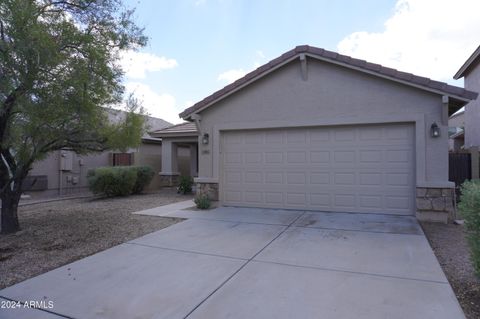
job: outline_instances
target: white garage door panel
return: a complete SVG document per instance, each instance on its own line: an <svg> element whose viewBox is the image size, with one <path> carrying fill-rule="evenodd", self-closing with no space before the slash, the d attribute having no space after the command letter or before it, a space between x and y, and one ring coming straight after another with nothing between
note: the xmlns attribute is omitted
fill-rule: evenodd
<svg viewBox="0 0 480 319"><path fill-rule="evenodd" d="M414 130L413 125L402 124L388 125L353 126L243 131L223 132L221 149L222 167L221 193L224 204L229 205L337 211L358 212L373 212L395 214L414 214Z"/></svg>

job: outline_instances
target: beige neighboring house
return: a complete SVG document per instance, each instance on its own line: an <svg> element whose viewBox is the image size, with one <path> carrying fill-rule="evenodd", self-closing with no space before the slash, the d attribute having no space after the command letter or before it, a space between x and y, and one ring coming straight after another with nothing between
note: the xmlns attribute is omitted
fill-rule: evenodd
<svg viewBox="0 0 480 319"><path fill-rule="evenodd" d="M465 134L464 130L465 128L465 110L461 110L450 116L448 124L449 126L449 151L453 152L464 151L465 138L464 140Z"/></svg>
<svg viewBox="0 0 480 319"><path fill-rule="evenodd" d="M179 116L195 125L198 132L198 164L197 192L219 200L222 205L234 206L400 215L411 215L423 219L445 221L453 209L453 183L448 181L448 118L478 95L471 91L311 46L298 46L183 111ZM170 167L162 173L175 173L175 167ZM164 153L163 162L171 156ZM194 138L193 129L188 138Z"/></svg>
<svg viewBox="0 0 480 319"><path fill-rule="evenodd" d="M25 193L37 197L45 197L61 195L68 195L88 192L87 174L88 170L99 167L125 165L149 165L155 172L154 178L146 190L158 189L163 185L160 174L162 159L162 139L154 137L148 133L142 137L142 143L135 149L130 149L123 153L117 152L106 152L84 156L80 156L68 150L57 151L50 154L45 160L35 163L33 168L24 184ZM190 149L181 146L178 150L178 171L184 175L190 175ZM146 123L149 130L157 130L172 126L172 124L162 119L146 116ZM125 116L125 112L117 110L109 109L109 119L114 122L119 121Z"/></svg>
<svg viewBox="0 0 480 319"><path fill-rule="evenodd" d="M465 106L464 123L464 148L469 149L473 147L480 147L480 99L474 99ZM457 80L463 78L464 80L464 85L465 89L477 92L480 92L480 45L465 62L453 77Z"/></svg>

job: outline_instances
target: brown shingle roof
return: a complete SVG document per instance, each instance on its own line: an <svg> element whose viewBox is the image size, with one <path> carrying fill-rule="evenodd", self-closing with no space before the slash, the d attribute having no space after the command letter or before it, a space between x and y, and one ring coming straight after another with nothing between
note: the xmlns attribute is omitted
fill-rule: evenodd
<svg viewBox="0 0 480 319"><path fill-rule="evenodd" d="M150 132L150 136L151 135L155 137L167 136L176 135L197 135L197 129L195 123L191 122L186 122L180 124L174 125L158 130Z"/></svg>
<svg viewBox="0 0 480 319"><path fill-rule="evenodd" d="M325 61L357 69L368 73L397 81L423 89L436 92L443 95L448 95L466 102L477 97L477 93L444 83L401 71L347 56L323 49L305 45L301 45L287 52L254 70L243 77L228 85L178 114L184 119L193 113L210 105L257 78L267 73L271 70L290 60L302 54L307 54L312 57Z"/></svg>

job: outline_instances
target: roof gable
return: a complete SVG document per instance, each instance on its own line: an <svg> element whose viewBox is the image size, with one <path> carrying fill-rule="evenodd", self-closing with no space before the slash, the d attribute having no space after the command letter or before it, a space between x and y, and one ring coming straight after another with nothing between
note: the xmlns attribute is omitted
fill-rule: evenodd
<svg viewBox="0 0 480 319"><path fill-rule="evenodd" d="M453 77L455 79L459 79L463 77L473 69L480 61L480 45L465 62Z"/></svg>
<svg viewBox="0 0 480 319"><path fill-rule="evenodd" d="M441 82L403 72L365 61L319 48L303 45L296 48L285 53L241 78L209 96L180 113L180 117L187 119L192 114L200 111L210 106L277 69L294 60L306 56L334 64L339 65L394 81L442 95L447 95L459 101L463 105L472 99L476 99L477 93L473 92Z"/></svg>

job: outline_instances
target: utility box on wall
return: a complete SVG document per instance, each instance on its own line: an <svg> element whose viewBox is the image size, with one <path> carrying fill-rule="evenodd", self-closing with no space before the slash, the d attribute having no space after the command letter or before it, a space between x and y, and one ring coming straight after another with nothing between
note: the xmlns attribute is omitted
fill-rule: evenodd
<svg viewBox="0 0 480 319"><path fill-rule="evenodd" d="M72 151L61 150L60 167L60 169L63 171L71 171L73 168L73 157L74 155Z"/></svg>

